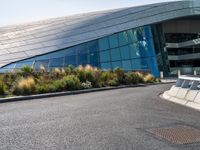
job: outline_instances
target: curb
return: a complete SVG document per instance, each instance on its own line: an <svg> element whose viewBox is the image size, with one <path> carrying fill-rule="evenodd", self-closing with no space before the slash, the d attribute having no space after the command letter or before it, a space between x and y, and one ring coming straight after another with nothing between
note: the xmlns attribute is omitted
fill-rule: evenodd
<svg viewBox="0 0 200 150"><path fill-rule="evenodd" d="M174 83L175 82L168 82L166 83L150 83L144 84L128 85L123 85L115 87L107 87L97 88L87 89L72 91L57 92L53 93L39 94L35 95L23 96L19 96L4 98L0 98L0 103L4 103L11 102L20 101L31 100L35 99L46 98L60 96L72 95L88 93L95 92L97 92L111 90L126 88L139 87L144 87L150 85L158 85Z"/></svg>
<svg viewBox="0 0 200 150"><path fill-rule="evenodd" d="M165 91L164 93L159 96L164 100L166 100L173 103L181 105L186 107L191 108L195 110L200 111L200 103L198 103L191 101L178 98L168 95L168 91Z"/></svg>

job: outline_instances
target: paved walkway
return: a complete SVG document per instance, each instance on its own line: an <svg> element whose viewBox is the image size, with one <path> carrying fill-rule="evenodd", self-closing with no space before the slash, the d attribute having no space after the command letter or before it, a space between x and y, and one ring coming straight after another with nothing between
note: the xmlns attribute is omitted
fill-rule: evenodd
<svg viewBox="0 0 200 150"><path fill-rule="evenodd" d="M166 85L154 85L145 87L131 88L99 92L76 95L58 97L35 100L17 102L0 104L0 150L61 150L65 149L70 150L94 150L98 149L117 150L127 150L131 149L138 150L162 150L164 149L169 150L180 149L184 150L193 149L199 149L200 144L176 145L159 138L147 132L148 129L156 127L170 126L176 124L188 125L196 128L200 128L200 113L191 109L160 99L158 95L163 91L170 88L172 84Z"/></svg>

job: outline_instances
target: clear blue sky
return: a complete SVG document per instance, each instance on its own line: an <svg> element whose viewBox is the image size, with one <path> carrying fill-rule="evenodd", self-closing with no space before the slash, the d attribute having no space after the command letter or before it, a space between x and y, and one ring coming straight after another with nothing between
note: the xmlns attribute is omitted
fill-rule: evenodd
<svg viewBox="0 0 200 150"><path fill-rule="evenodd" d="M75 14L94 11L110 9L123 7L127 7L152 3L168 1L175 1L173 0L0 0L0 26L2 26L27 22L38 20L55 17L61 16L65 16Z"/></svg>

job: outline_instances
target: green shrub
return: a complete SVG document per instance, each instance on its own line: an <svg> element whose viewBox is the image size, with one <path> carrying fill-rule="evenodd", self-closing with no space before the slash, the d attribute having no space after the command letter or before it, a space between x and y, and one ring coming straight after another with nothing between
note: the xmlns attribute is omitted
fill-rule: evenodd
<svg viewBox="0 0 200 150"><path fill-rule="evenodd" d="M91 70L86 70L85 73L86 79L86 83L88 81L92 83L93 86L95 83L95 72Z"/></svg>
<svg viewBox="0 0 200 150"><path fill-rule="evenodd" d="M57 91L56 87L52 84L40 84L42 85L37 85L36 88L37 93L41 94L44 93L49 93L56 92Z"/></svg>
<svg viewBox="0 0 200 150"><path fill-rule="evenodd" d="M19 75L14 73L7 73L3 75L5 76L1 77L4 79L2 79L5 84L8 88L9 90L13 85L13 84L18 77L19 79Z"/></svg>
<svg viewBox="0 0 200 150"><path fill-rule="evenodd" d="M23 67L19 70L19 74L24 77L33 76L34 74L34 69L33 68L28 66L25 66Z"/></svg>
<svg viewBox="0 0 200 150"><path fill-rule="evenodd" d="M135 81L138 83L143 83L144 81L144 75L142 73L138 72L134 72L133 74L135 75Z"/></svg>
<svg viewBox="0 0 200 150"><path fill-rule="evenodd" d="M63 80L63 79L59 80L56 80L52 82L53 86L55 87L56 91L60 91L65 90L65 84Z"/></svg>
<svg viewBox="0 0 200 150"><path fill-rule="evenodd" d="M144 82L144 78L142 73L136 72L129 72L125 74L124 83L125 84L129 85L130 84L134 84L143 83Z"/></svg>
<svg viewBox="0 0 200 150"><path fill-rule="evenodd" d="M111 84L109 82L112 80L118 83L115 84L119 85L117 84L121 84L120 83L117 76L114 72L110 71L103 71L100 76L99 78L99 82L103 85L101 86L107 86Z"/></svg>
<svg viewBox="0 0 200 150"><path fill-rule="evenodd" d="M6 87L3 81L1 79L0 82L0 93L1 97L3 95L5 95L6 91Z"/></svg>
<svg viewBox="0 0 200 150"><path fill-rule="evenodd" d="M17 81L13 88L13 93L16 95L27 95L34 94L36 91L36 86L35 81L33 77L30 77L26 78L22 77L21 79Z"/></svg>
<svg viewBox="0 0 200 150"><path fill-rule="evenodd" d="M76 76L77 74L78 79L79 77L80 82L86 82L87 78L86 80L86 73L83 67L81 66L77 66L79 67L75 68L75 71L74 69Z"/></svg>
<svg viewBox="0 0 200 150"><path fill-rule="evenodd" d="M124 84L125 80L124 82L125 74L124 70L120 68L116 68L114 71L114 72L117 76L118 81L120 84Z"/></svg>
<svg viewBox="0 0 200 150"><path fill-rule="evenodd" d="M133 84L134 84L134 74L133 74L129 72L125 74L125 77L124 81L126 85Z"/></svg>
<svg viewBox="0 0 200 150"><path fill-rule="evenodd" d="M161 81L161 79L159 78L155 78L154 80L155 82L160 83Z"/></svg>
<svg viewBox="0 0 200 150"><path fill-rule="evenodd" d="M75 73L75 67L72 65L68 65L65 69L66 75L76 74Z"/></svg>
<svg viewBox="0 0 200 150"><path fill-rule="evenodd" d="M94 78L94 82L92 84L93 87L98 88L103 86L103 81L101 80L101 76L103 72L100 70L95 70L93 73Z"/></svg>
<svg viewBox="0 0 200 150"><path fill-rule="evenodd" d="M73 75L68 75L70 76L67 76L62 79L62 83L64 87L64 89L69 90L76 90L81 88L81 83L77 76Z"/></svg>
<svg viewBox="0 0 200 150"><path fill-rule="evenodd" d="M108 82L109 86L118 86L119 84L118 80L116 79L118 78L110 80Z"/></svg>
<svg viewBox="0 0 200 150"><path fill-rule="evenodd" d="M51 75L53 79L56 79L61 78L62 74L61 70L58 68L53 68L52 72L51 70Z"/></svg>

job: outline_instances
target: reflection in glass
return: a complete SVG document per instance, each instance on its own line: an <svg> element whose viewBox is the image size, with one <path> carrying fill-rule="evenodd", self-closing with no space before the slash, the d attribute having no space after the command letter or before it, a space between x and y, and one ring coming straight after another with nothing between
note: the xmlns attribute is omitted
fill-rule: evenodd
<svg viewBox="0 0 200 150"><path fill-rule="evenodd" d="M112 69L121 68L122 68L122 64L121 61L114 61L116 62L112 62Z"/></svg>
<svg viewBox="0 0 200 150"><path fill-rule="evenodd" d="M130 59L130 55L129 46L124 46L120 48L121 55L122 59Z"/></svg>
<svg viewBox="0 0 200 150"><path fill-rule="evenodd" d="M110 61L110 51L103 51L101 52L100 53L100 60L101 62L105 62Z"/></svg>
<svg viewBox="0 0 200 150"><path fill-rule="evenodd" d="M118 47L118 38L117 34L112 34L114 35L109 36L109 40L110 48L113 48Z"/></svg>
<svg viewBox="0 0 200 150"><path fill-rule="evenodd" d="M56 58L50 59L50 62L49 67L63 67L63 57L59 57L61 58Z"/></svg>
<svg viewBox="0 0 200 150"><path fill-rule="evenodd" d="M34 65L34 69L37 71L39 71L41 67L43 67L48 71L49 60L38 60L40 61L36 61Z"/></svg>
<svg viewBox="0 0 200 150"><path fill-rule="evenodd" d="M137 58L141 57L140 54L140 48L139 50L138 44L134 43L132 44L129 45L129 46L131 58Z"/></svg>
<svg viewBox="0 0 200 150"><path fill-rule="evenodd" d="M100 50L104 50L109 49L109 45L108 38L106 37L99 39L99 48Z"/></svg>
<svg viewBox="0 0 200 150"><path fill-rule="evenodd" d="M137 41L137 35L135 30L133 29L131 29L127 31L129 42L130 43L138 42Z"/></svg>
<svg viewBox="0 0 200 150"><path fill-rule="evenodd" d="M77 63L76 58L76 56L75 55L73 56L66 56L65 59L65 66L71 65L76 66L77 65L76 61Z"/></svg>
<svg viewBox="0 0 200 150"><path fill-rule="evenodd" d="M120 54L119 48L114 48L116 49L111 49L111 56L112 60L111 58L112 61L120 60L121 59Z"/></svg>
<svg viewBox="0 0 200 150"><path fill-rule="evenodd" d="M128 36L126 32L126 31L122 32L121 32L117 35L119 35L119 42L120 46L122 46L128 44L129 40L128 42Z"/></svg>
<svg viewBox="0 0 200 150"><path fill-rule="evenodd" d="M16 68L20 68L26 65L30 66L34 66L35 70L39 70L41 66L42 66L48 69L52 69L54 67L59 67L71 65L75 66L80 65L90 64L93 66L99 67L103 69L113 69L117 67L121 67L125 70L143 70L150 71L155 75L159 76L157 65L157 61L155 57L154 41L152 37L151 26L143 26L145 27L140 27L133 29L131 29L117 33L95 40L84 43L68 48L53 52L43 55L34 57L23 61L15 62L0 69L0 71L5 70L12 70L16 63Z"/></svg>
<svg viewBox="0 0 200 150"><path fill-rule="evenodd" d="M131 61L129 60L125 61L122 61L122 66L124 70L128 71L132 70L131 63Z"/></svg>
<svg viewBox="0 0 200 150"><path fill-rule="evenodd" d="M89 54L90 63L97 62L99 62L99 52L93 52Z"/></svg>
<svg viewBox="0 0 200 150"><path fill-rule="evenodd" d="M109 63L101 63L101 69L106 70L110 70L111 68L111 64Z"/></svg>
<svg viewBox="0 0 200 150"><path fill-rule="evenodd" d="M15 69L19 69L24 67L25 66L32 67L33 63L33 61L23 61L25 62L20 62L16 63Z"/></svg>
<svg viewBox="0 0 200 150"><path fill-rule="evenodd" d="M98 44L97 40L93 41L87 43L87 47L89 51L89 52L93 52L98 51Z"/></svg>

